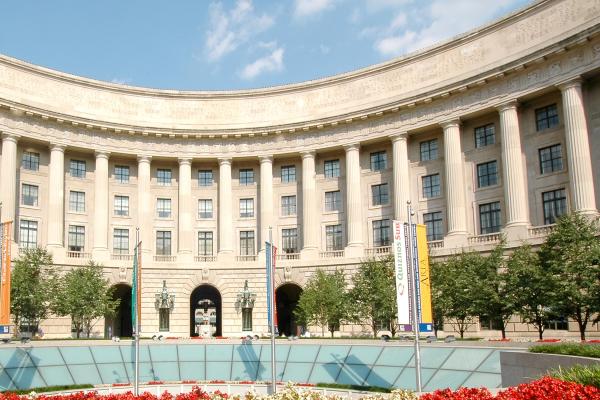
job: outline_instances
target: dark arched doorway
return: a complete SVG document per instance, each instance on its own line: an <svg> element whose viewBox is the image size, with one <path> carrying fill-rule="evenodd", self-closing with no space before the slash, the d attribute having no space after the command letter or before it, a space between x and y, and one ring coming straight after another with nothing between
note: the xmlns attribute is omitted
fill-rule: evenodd
<svg viewBox="0 0 600 400"><path fill-rule="evenodd" d="M126 284L118 284L113 287L113 299L117 299L120 300L114 315L110 317L105 317L105 337L108 338L115 336L122 337L132 337L131 293L132 287Z"/></svg>
<svg viewBox="0 0 600 400"><path fill-rule="evenodd" d="M217 336L222 336L222 305L220 292L214 287L210 285L200 285L190 294L190 336L204 336L208 335Z"/></svg>
<svg viewBox="0 0 600 400"><path fill-rule="evenodd" d="M276 304L279 334L287 336L298 335L300 334L294 313L302 291L301 287L292 283L286 283L277 288L276 293Z"/></svg>

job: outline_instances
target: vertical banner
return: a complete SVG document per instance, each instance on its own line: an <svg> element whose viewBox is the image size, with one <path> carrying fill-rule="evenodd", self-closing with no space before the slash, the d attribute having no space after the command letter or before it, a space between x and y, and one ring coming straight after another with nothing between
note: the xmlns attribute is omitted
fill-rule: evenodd
<svg viewBox="0 0 600 400"><path fill-rule="evenodd" d="M273 258L272 255L272 248L271 243L265 241L266 261L266 275L267 283L266 281L267 297L267 306L268 328L270 333L271 325L272 312L271 309L271 295L273 282L272 275L273 270L272 265Z"/></svg>
<svg viewBox="0 0 600 400"><path fill-rule="evenodd" d="M272 284L273 305L274 323L274 330L275 334L278 334L278 318L276 302L275 280L276 272L276 267L277 247L272 245L272 280L271 278Z"/></svg>
<svg viewBox="0 0 600 400"><path fill-rule="evenodd" d="M431 298L430 272L426 231L426 225L416 225L416 232L418 252L419 287L420 289L420 313L421 331L433 332L433 327L432 307Z"/></svg>
<svg viewBox="0 0 600 400"><path fill-rule="evenodd" d="M137 335L141 319L141 250L140 252L141 245L141 241L134 247L134 252L132 284L132 294L131 299L132 311L132 325L134 333Z"/></svg>
<svg viewBox="0 0 600 400"><path fill-rule="evenodd" d="M11 230L12 222L8 221L0 225L1 237L0 241L1 245L1 259L0 308L0 333L8 333L8 327L10 324L10 303L11 281Z"/></svg>
<svg viewBox="0 0 600 400"><path fill-rule="evenodd" d="M410 305L409 288L408 267L406 257L406 244L404 226L402 222L393 220L394 238L394 247L393 251L394 255L395 271L396 297L397 297L398 323L401 327L404 325L410 324Z"/></svg>

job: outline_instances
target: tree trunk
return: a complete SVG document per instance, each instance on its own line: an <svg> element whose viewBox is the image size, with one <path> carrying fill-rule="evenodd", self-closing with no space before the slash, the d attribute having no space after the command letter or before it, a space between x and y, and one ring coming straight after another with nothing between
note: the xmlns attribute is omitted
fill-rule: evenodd
<svg viewBox="0 0 600 400"><path fill-rule="evenodd" d="M541 323L537 325L538 332L539 338L539 340L543 340L543 333L544 329L543 328L543 323L542 325Z"/></svg>
<svg viewBox="0 0 600 400"><path fill-rule="evenodd" d="M503 340L506 339L506 328L504 327L502 327L501 332L502 338Z"/></svg>
<svg viewBox="0 0 600 400"><path fill-rule="evenodd" d="M585 336L585 332L587 324L587 321L582 321L581 318L577 318L578 327L580 332L580 337L581 341L585 341L586 340Z"/></svg>

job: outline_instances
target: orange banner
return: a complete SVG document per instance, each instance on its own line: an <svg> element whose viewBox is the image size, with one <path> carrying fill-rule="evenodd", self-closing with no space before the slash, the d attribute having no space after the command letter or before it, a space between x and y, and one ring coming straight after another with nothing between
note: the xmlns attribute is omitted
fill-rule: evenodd
<svg viewBox="0 0 600 400"><path fill-rule="evenodd" d="M10 236L12 222L6 222L1 225L2 232L1 245L1 271L0 294L0 325L10 325L10 303L11 281L11 241Z"/></svg>

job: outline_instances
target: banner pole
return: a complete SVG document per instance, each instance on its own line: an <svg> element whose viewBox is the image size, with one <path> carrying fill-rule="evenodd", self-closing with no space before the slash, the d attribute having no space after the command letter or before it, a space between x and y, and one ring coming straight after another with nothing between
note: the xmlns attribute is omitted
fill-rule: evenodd
<svg viewBox="0 0 600 400"><path fill-rule="evenodd" d="M271 347L271 389L272 395L276 394L276 368L275 345L275 326L274 319L275 313L274 290L273 292L274 285L274 281L275 277L272 273L273 269L270 268L269 274L271 274L271 279L269 280L270 286L268 290L270 294L269 298L271 315L270 316ZM269 230L269 241L270 245L269 247L270 251L266 255L266 257L273 257L272 227L270 225ZM271 258L271 263L268 265L272 265L273 260Z"/></svg>
<svg viewBox="0 0 600 400"><path fill-rule="evenodd" d="M139 298L138 293L141 289L138 284L138 282L136 282L136 310L134 339L135 341L135 366L134 389L134 393L137 397L139 394L139 367L140 345L140 318L138 310L139 308L137 301ZM137 250L134 255L139 259L136 261L138 270L136 274L136 280L139 273L140 266L139 265L139 260L141 257L139 245L139 226L136 229L136 246Z"/></svg>
<svg viewBox="0 0 600 400"><path fill-rule="evenodd" d="M413 221L412 221L414 213L411 206L411 202L407 200L407 210L409 227L408 231L409 239L408 237L409 245L407 246L408 252L408 265L412 270L413 283L412 304L412 318L413 322L412 325L415 336L414 343L416 382L417 393L420 394L422 392L421 369L421 363L419 337L419 321L417 297L417 292L419 289L419 283L416 278L418 274L417 270L418 266L416 266L413 257L413 240L415 240L413 232Z"/></svg>

